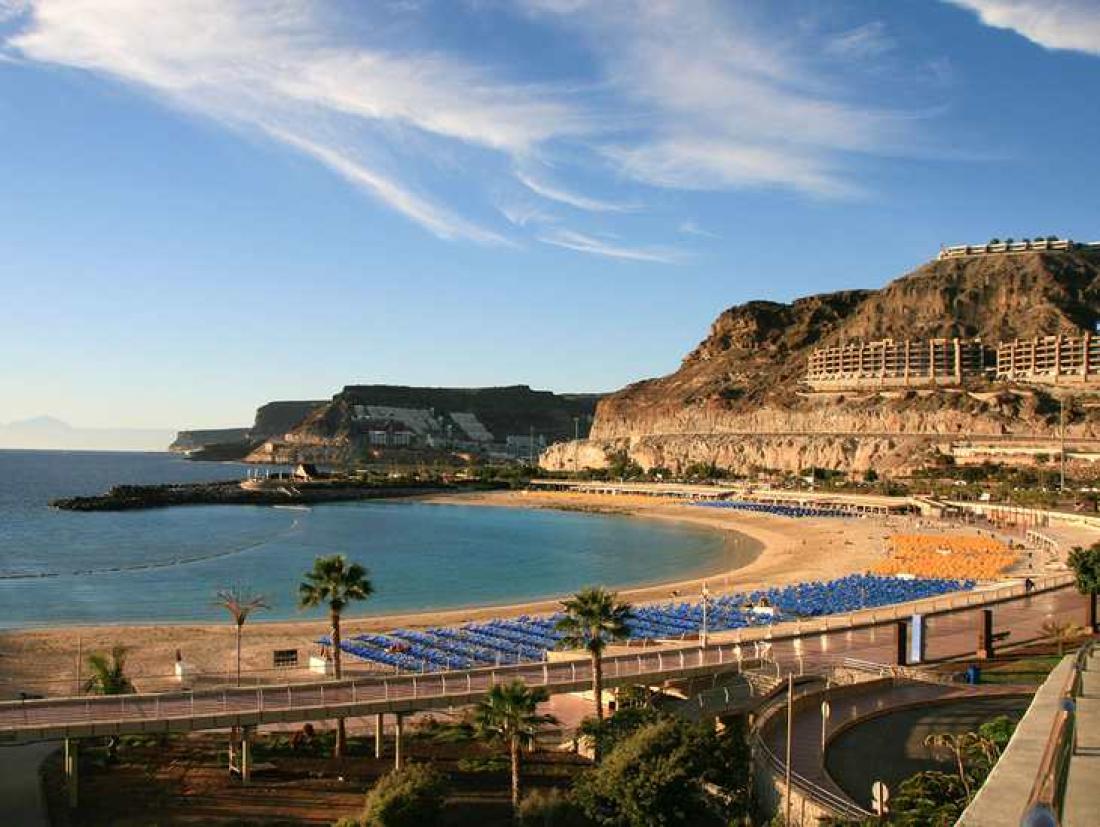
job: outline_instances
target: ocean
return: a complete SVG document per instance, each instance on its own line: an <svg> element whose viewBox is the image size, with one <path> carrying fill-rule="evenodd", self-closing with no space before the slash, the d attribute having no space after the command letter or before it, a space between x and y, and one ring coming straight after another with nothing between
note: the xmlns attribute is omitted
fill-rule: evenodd
<svg viewBox="0 0 1100 827"><path fill-rule="evenodd" d="M61 512L47 505L58 497L101 493L112 485L235 479L246 474L241 464L191 462L167 453L0 451L0 628L143 622L218 622L225 612L213 603L218 588L239 585L267 595L273 606L263 619L303 619L321 614L300 612L295 606L296 586L316 555L341 553L368 567L377 594L348 616L510 603L565 594L587 584L638 585L691 577L747 563L757 548L747 537L733 544L717 531L661 521L552 511L393 501L327 504L308 507L196 506L114 513Z"/></svg>

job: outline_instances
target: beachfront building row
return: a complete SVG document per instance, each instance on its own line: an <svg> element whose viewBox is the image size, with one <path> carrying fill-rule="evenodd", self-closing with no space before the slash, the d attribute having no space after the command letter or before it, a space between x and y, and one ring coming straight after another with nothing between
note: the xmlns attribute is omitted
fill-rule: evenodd
<svg viewBox="0 0 1100 827"><path fill-rule="evenodd" d="M832 391L844 389L929 387L961 385L970 380L985 379L1031 384L1074 385L1100 385L1100 337L1087 332L1076 336L1059 335L1001 342L993 349L986 347L980 339L941 338L911 341L881 340L867 342L863 341L815 349L809 357L805 381L814 391Z"/></svg>

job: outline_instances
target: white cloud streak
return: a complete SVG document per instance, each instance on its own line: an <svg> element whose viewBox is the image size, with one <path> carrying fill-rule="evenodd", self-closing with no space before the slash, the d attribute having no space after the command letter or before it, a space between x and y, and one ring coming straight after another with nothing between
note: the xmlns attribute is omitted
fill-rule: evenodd
<svg viewBox="0 0 1100 827"><path fill-rule="evenodd" d="M278 129L268 129L272 136L325 164L352 183L369 191L396 210L445 239L466 238L483 244L510 245L510 241L499 235L477 227L421 198L394 181L368 168L349 159L348 155L334 148L321 145Z"/></svg>
<svg viewBox="0 0 1100 827"><path fill-rule="evenodd" d="M600 239L584 233L562 228L546 232L538 239L547 244L607 258L656 263L674 264L683 261L683 254L679 251L662 248L640 248L628 247Z"/></svg>
<svg viewBox="0 0 1100 827"><path fill-rule="evenodd" d="M118 78L201 115L264 132L320 161L369 194L443 238L464 238L482 243L498 243L501 236L461 219L367 164L362 138L357 153L344 152L325 138L334 131L347 136L386 126L418 130L430 136L508 153L525 152L548 137L584 132L583 118L570 105L554 100L547 90L497 83L482 71L443 55L419 53L392 54L382 50L338 45L307 3L288 0L274 5L246 0L197 0L159 5L154 14L143 0L33 0L30 24L9 40L9 47L25 59L74 67Z"/></svg>
<svg viewBox="0 0 1100 827"><path fill-rule="evenodd" d="M696 0L689 8L670 0L602 0L598 3L525 0L528 11L537 18L550 18L575 30L595 45L611 86L653 125L640 136L604 143L599 149L629 176L647 184L669 188L721 190L744 187L784 187L823 197L848 197L861 191L840 164L844 153L882 154L904 152L907 134L913 131L912 119L841 100L823 89L820 70L800 56L814 51L782 31L762 31L748 13L749 5ZM869 50L874 31L862 34L864 51Z"/></svg>
<svg viewBox="0 0 1100 827"><path fill-rule="evenodd" d="M895 44L886 32L885 24L880 21L873 21L835 35L827 41L824 48L825 52L831 56L849 60L860 60L877 58L893 49Z"/></svg>
<svg viewBox="0 0 1100 827"><path fill-rule="evenodd" d="M511 223L511 232L542 226L541 241L591 254L641 261L679 261L679 252L604 241L599 236L555 227L555 217L530 202L537 197L620 223L641 206L642 196L628 203L601 193L624 186L723 191L742 188L784 188L815 197L850 197L863 191L849 165L855 155L902 154L916 121L854 102L858 97L826 85L822 69L842 53L872 60L890 45L881 25L873 23L809 45L784 22L762 29L750 3L702 0L512 0L549 33L569 36L589 51L594 69L589 75L536 84L515 81L524 68L475 64L480 55L431 50L416 27L429 10L414 3L356 5L354 38L326 5L303 0L179 0L150 7L148 0L0 0L0 10L16 9L16 32L0 44L1 56L86 70L127 84L177 108L265 137L330 169L359 190L439 237L492 245L511 243L472 211L480 205L503 226L497 211ZM562 158L574 165L561 180L584 180L584 194L535 174ZM388 10L400 10L401 24L391 31L379 22ZM501 7L489 2L475 13L497 14Z"/></svg>
<svg viewBox="0 0 1100 827"><path fill-rule="evenodd" d="M573 192L559 186L535 179L527 173L517 172L516 177L525 187L544 198L562 203L580 210L595 212L629 212L637 209L637 205L619 203L597 199Z"/></svg>
<svg viewBox="0 0 1100 827"><path fill-rule="evenodd" d="M1042 47L1054 50L1070 50L1100 56L1100 5L1094 0L946 0L954 5L973 11L986 26L1014 31Z"/></svg>

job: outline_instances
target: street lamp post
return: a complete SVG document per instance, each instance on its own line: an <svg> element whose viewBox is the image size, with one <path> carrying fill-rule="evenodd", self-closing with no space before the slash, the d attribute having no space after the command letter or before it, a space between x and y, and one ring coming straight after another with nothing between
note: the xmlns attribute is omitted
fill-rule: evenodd
<svg viewBox="0 0 1100 827"><path fill-rule="evenodd" d="M702 623L700 639L701 646L705 648L708 642L708 602L709 592L705 580L702 585Z"/></svg>

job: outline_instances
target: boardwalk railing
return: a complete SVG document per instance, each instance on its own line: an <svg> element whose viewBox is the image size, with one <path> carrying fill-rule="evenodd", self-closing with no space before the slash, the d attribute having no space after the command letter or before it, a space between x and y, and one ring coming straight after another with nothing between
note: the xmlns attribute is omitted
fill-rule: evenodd
<svg viewBox="0 0 1100 827"><path fill-rule="evenodd" d="M1060 694L1060 707L1055 717L1028 802L1027 813L1048 813L1053 815L1057 823L1061 823L1069 767L1076 745L1076 730L1077 726L1076 701L1081 692L1082 676L1086 664L1096 647L1097 641L1090 641L1079 650L1072 669Z"/></svg>
<svg viewBox="0 0 1100 827"><path fill-rule="evenodd" d="M869 811L865 810L846 797L839 795L796 772L792 768L790 772L791 784L802 795L841 818L862 821L875 815ZM784 778L787 771L786 761L775 754L768 745L763 734L775 717L786 710L787 695L784 691L775 696L759 715L753 738L753 742L758 754L763 757L772 772L780 778ZM817 689L811 689L800 691L796 690L794 700L811 697L819 693Z"/></svg>
<svg viewBox="0 0 1100 827"><path fill-rule="evenodd" d="M390 712L406 712L467 704L481 698L493 684L517 680L559 692L580 691L591 685L591 666L587 658L446 672L358 678L350 680L182 692L29 700L0 703L0 740L82 737L109 734L198 730L233 726L310 720ZM1022 584L979 592L967 592L838 616L711 634L709 646L687 645L605 657L604 676L608 686L643 680L657 681L733 671L768 660L774 643L833 631L878 625L919 611L925 614L946 613L1029 596ZM1068 579L1060 575L1037 582L1035 592L1065 587Z"/></svg>

